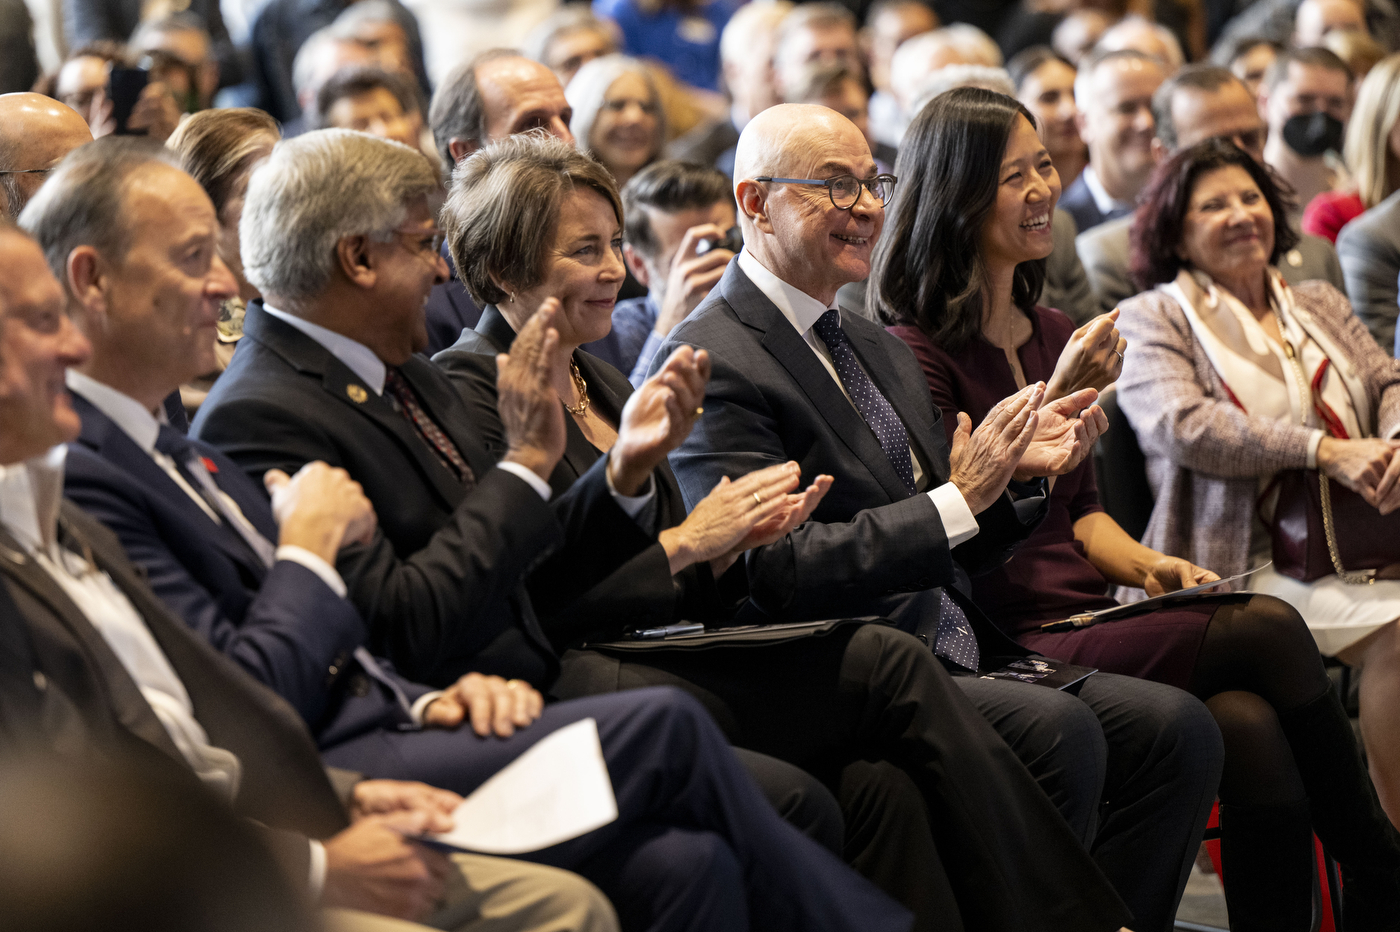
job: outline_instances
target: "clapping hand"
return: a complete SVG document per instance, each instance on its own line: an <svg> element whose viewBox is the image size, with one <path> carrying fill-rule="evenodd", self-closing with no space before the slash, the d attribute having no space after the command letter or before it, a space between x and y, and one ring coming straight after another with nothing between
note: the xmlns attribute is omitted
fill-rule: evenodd
<svg viewBox="0 0 1400 932"><path fill-rule="evenodd" d="M622 412L617 439L610 453L609 474L615 489L622 495L636 495L644 486L651 473L667 455L684 441L701 409L710 375L710 360L707 352L684 345L672 353L663 366L631 395Z"/></svg>
<svg viewBox="0 0 1400 932"><path fill-rule="evenodd" d="M1028 386L994 406L981 424L973 431L969 415L960 412L950 452L950 482L958 489L974 515L984 511L1000 496L1032 441L1039 426L1038 411L1045 397L1045 384L1038 382Z"/></svg>
<svg viewBox="0 0 1400 932"><path fill-rule="evenodd" d="M800 481L800 468L796 462L786 462L752 472L735 481L725 477L695 507L681 524L662 532L659 539L669 557L673 574L694 563L708 561L715 576L722 575L744 550L776 541L806 519L830 487L831 477L823 476L802 492L793 494Z"/></svg>
<svg viewBox="0 0 1400 932"><path fill-rule="evenodd" d="M1018 481L1026 481L1035 477L1064 475L1076 468L1092 451L1097 440L1108 427L1107 416L1095 403L1099 393L1091 387L1042 405L1039 411L1039 424L1033 439L1013 474Z"/></svg>
<svg viewBox="0 0 1400 932"><path fill-rule="evenodd" d="M1074 331L1062 352L1047 386L1047 400L1055 400L1086 388L1092 388L1102 391L1115 381L1121 374L1127 343L1120 335L1116 327L1119 312L1116 308L1109 313L1096 317Z"/></svg>
<svg viewBox="0 0 1400 932"><path fill-rule="evenodd" d="M557 363L560 350L558 333L552 326L560 307L559 301L552 297L545 300L519 333L512 345L511 353L497 355L498 408L507 438L508 450L503 460L525 466L547 482L563 453L567 437L562 407L557 394L550 381L550 374Z"/></svg>

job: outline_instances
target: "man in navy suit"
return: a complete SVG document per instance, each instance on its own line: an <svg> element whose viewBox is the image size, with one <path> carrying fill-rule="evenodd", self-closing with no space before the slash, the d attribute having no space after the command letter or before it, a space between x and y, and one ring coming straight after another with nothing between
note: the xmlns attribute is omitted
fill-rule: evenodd
<svg viewBox="0 0 1400 932"><path fill-rule="evenodd" d="M1155 59L1130 49L1091 54L1082 62L1075 83L1076 100L1079 110L1077 125L1090 153L1090 164L1064 193L1058 206L1072 215L1080 234L1104 222L1128 215L1134 209L1137 196L1146 184L1156 163L1152 146L1155 124L1151 106L1153 94L1167 76L1161 64Z"/></svg>
<svg viewBox="0 0 1400 932"><path fill-rule="evenodd" d="M715 727L691 700L671 690L541 706L541 697L527 682L468 674L438 693L404 680L362 648L367 632L332 564L344 541L371 536L375 519L358 487L342 471L314 463L292 477L270 475L282 527L252 481L225 457L159 423L160 401L192 371L207 364L219 301L232 294L232 279L213 252L218 226L204 191L154 146L116 139L86 147L63 164L46 193L23 215L66 282L70 311L93 336L95 351L72 377L85 421L83 439L70 450L70 488L110 524L145 567L153 586L179 608L190 625L257 677L287 695L316 732L325 760L379 776L417 779L467 793L552 731L586 717L596 720L620 815L608 826L531 856L548 863L579 870L610 893L626 926L657 929L806 928L908 928L908 915L779 818L748 779ZM100 231L132 231L116 248ZM98 205L75 221L74 210Z"/></svg>
<svg viewBox="0 0 1400 932"><path fill-rule="evenodd" d="M876 325L835 305L838 287L868 276L870 256L885 219L874 162L862 134L850 121L824 108L784 105L757 116L741 135L734 178L745 247L704 302L672 333L661 354L688 345L709 352L713 367L701 418L670 460L689 504L724 475L741 475L775 461L798 460L805 476L832 475L832 488L801 528L746 555L751 600L764 612L789 618L845 613L885 615L924 639L1057 803L1133 911L1138 929L1169 930L1215 793L1223 756L1218 732L1203 704L1179 689L1097 672L1082 683L1077 696L1037 686L981 678L975 673L998 667L992 656L1024 653L977 610L966 594L969 574L1002 563L1042 518L1043 483L1007 485L1018 465L1048 474L1028 433L1044 386L1031 385L993 410L976 430L960 423L951 451L922 371L906 345ZM866 180L840 203L831 179Z"/></svg>

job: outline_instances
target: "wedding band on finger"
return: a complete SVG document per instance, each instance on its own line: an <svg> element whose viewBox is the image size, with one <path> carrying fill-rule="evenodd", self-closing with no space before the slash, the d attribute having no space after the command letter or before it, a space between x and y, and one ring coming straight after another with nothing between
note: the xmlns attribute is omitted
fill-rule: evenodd
<svg viewBox="0 0 1400 932"><path fill-rule="evenodd" d="M761 506L763 503L763 501L757 492L752 493L757 505Z"/></svg>
<svg viewBox="0 0 1400 932"><path fill-rule="evenodd" d="M508 680L505 687L508 689L517 689L524 685L524 681L516 679Z"/></svg>
<svg viewBox="0 0 1400 932"><path fill-rule="evenodd" d="M1115 350L1115 355L1117 355L1120 360L1120 364L1124 362L1124 357L1123 353L1119 352L1120 351Z"/></svg>

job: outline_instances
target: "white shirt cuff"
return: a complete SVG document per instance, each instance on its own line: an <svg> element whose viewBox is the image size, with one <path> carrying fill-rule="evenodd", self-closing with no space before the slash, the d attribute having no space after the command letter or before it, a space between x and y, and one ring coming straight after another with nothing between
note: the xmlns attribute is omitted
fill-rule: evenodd
<svg viewBox="0 0 1400 932"><path fill-rule="evenodd" d="M322 558L306 549L296 545L279 545L275 551L275 559L298 563L315 573L325 584L341 598L346 597L348 590L340 574Z"/></svg>
<svg viewBox="0 0 1400 932"><path fill-rule="evenodd" d="M427 706L432 702L444 694L444 690L435 690L424 694L414 701L410 709L410 713L413 723L421 728L423 725L423 717Z"/></svg>
<svg viewBox="0 0 1400 932"><path fill-rule="evenodd" d="M520 464L511 462L499 462L498 467L519 477L534 489L546 503L552 498L552 490L549 484L530 469Z"/></svg>
<svg viewBox="0 0 1400 932"><path fill-rule="evenodd" d="M309 840L310 850L310 857L308 883L308 891L312 900L319 900L324 887L327 870L327 855L323 844L316 840Z"/></svg>
<svg viewBox="0 0 1400 932"><path fill-rule="evenodd" d="M605 471L607 486L610 493L618 505L634 522L655 495L655 485L651 476L648 477L644 492L637 496L624 496L617 491L611 478L610 472Z"/></svg>
<svg viewBox="0 0 1400 932"><path fill-rule="evenodd" d="M980 529L975 517L957 487L951 483L945 483L927 493L939 513L950 548L955 547L975 536Z"/></svg>
<svg viewBox="0 0 1400 932"><path fill-rule="evenodd" d="M1309 439L1307 453L1307 468L1312 469L1317 469L1317 455L1320 444L1326 435L1322 429L1314 429Z"/></svg>

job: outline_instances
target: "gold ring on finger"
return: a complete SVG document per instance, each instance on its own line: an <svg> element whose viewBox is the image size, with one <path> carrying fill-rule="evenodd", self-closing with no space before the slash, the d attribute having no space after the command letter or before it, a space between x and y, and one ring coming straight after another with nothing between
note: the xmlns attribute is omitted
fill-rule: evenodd
<svg viewBox="0 0 1400 932"><path fill-rule="evenodd" d="M757 504L760 506L763 504L763 501L757 492L753 492L753 496Z"/></svg>

